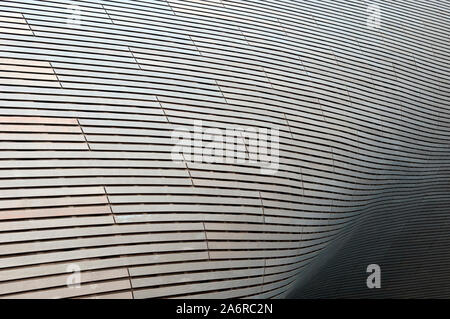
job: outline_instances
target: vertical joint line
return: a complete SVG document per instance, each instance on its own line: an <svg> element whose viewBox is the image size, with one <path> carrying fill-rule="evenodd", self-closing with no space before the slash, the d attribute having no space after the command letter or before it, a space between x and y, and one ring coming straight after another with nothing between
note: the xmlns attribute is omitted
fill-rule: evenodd
<svg viewBox="0 0 450 319"><path fill-rule="evenodd" d="M266 232L266 227L264 206L262 199L261 191L258 191L259 196L261 204L262 211L263 217L263 224L264 229L263 234L267 233ZM263 277L263 283L262 281L261 291L263 291L265 282L265 278L266 264L266 257L264 257Z"/></svg>
<svg viewBox="0 0 450 319"><path fill-rule="evenodd" d="M168 0L166 0L167 5L175 16L176 14L176 12L175 11L170 4L170 1Z"/></svg>
<svg viewBox="0 0 450 319"><path fill-rule="evenodd" d="M49 62L50 66L51 67L54 74L57 79L58 82L60 86L60 88L63 88L62 84L52 64L52 62ZM78 122L78 119L77 120Z"/></svg>
<svg viewBox="0 0 450 319"><path fill-rule="evenodd" d="M167 123L171 124L170 123L169 119L162 105L157 96L155 96L156 99L165 117L167 121Z"/></svg>
<svg viewBox="0 0 450 319"><path fill-rule="evenodd" d="M239 134L242 139L242 140L245 150L248 160L250 160L251 156L250 158L249 146L250 148L250 142L249 140L249 145L246 144L246 140L244 135L243 135L241 130L238 131Z"/></svg>
<svg viewBox="0 0 450 319"><path fill-rule="evenodd" d="M86 143L88 147L89 151L91 151L90 144L87 139L86 135L81 124L80 123L78 118L76 119L79 127Z"/></svg>
<svg viewBox="0 0 450 319"><path fill-rule="evenodd" d="M340 66L339 65L339 61L338 61L336 56L332 48L330 46L329 49L333 56L336 63L336 65Z"/></svg>
<svg viewBox="0 0 450 319"><path fill-rule="evenodd" d="M333 147L329 147L331 148L331 152L333 167L333 172L336 173L335 166L334 152Z"/></svg>
<svg viewBox="0 0 450 319"><path fill-rule="evenodd" d="M202 220L203 229L204 231L206 244L208 256L208 260L211 260L210 253L209 245L208 240L205 224L204 220L203 222Z"/></svg>
<svg viewBox="0 0 450 319"><path fill-rule="evenodd" d="M31 32L32 32L33 36L36 36L33 29L32 29L30 24L28 22L23 13L21 13L22 16L24 20Z"/></svg>
<svg viewBox="0 0 450 319"><path fill-rule="evenodd" d="M218 80L214 80L216 84L216 85L218 88L221 94L225 100L226 100L226 99L222 91L220 86L217 81Z"/></svg>
<svg viewBox="0 0 450 319"><path fill-rule="evenodd" d="M129 267L126 267L127 272L129 281L130 283L130 290L132 295L132 299L135 299L134 295L134 291L131 279L131 276L129 271Z"/></svg>
<svg viewBox="0 0 450 319"><path fill-rule="evenodd" d="M247 43L247 45L251 46L250 45L250 43L245 35L242 31L240 27L238 27L239 30L242 35Z"/></svg>
<svg viewBox="0 0 450 319"><path fill-rule="evenodd" d="M294 139L294 137L292 133L291 127L288 120L285 112L283 112L283 115L287 125L289 131L292 139Z"/></svg>
<svg viewBox="0 0 450 319"><path fill-rule="evenodd" d="M322 115L324 122L327 122L326 118L324 114L320 98L317 98L317 101Z"/></svg>
<svg viewBox="0 0 450 319"><path fill-rule="evenodd" d="M218 88L224 99L227 104L228 104L227 98L225 96L220 86L217 81L218 80L214 80Z"/></svg>
<svg viewBox="0 0 450 319"><path fill-rule="evenodd" d="M264 73L266 78L272 89L274 89L273 84L271 82L269 77L268 76L266 71L264 67L262 67L262 69Z"/></svg>
<svg viewBox="0 0 450 319"><path fill-rule="evenodd" d="M111 21L112 24L114 24L114 21L112 19L104 6L104 4L101 4L102 7L105 12L105 13Z"/></svg>
<svg viewBox="0 0 450 319"><path fill-rule="evenodd" d="M187 164L187 162L184 156L184 154L182 154L183 160L187 171L191 182L192 187L195 187L195 185L191 174L190 169Z"/></svg>
<svg viewBox="0 0 450 319"><path fill-rule="evenodd" d="M129 46L128 45L128 50L129 50L131 54L134 59L140 70L142 70L142 68L140 64L137 60L133 52Z"/></svg>
<svg viewBox="0 0 450 319"><path fill-rule="evenodd" d="M192 38L190 34L189 37L191 41L195 47L201 57L202 54L195 42Z"/></svg>
<svg viewBox="0 0 450 319"><path fill-rule="evenodd" d="M283 31L286 37L288 37L288 35L285 28L284 27L279 18L277 18L277 20Z"/></svg>
<svg viewBox="0 0 450 319"><path fill-rule="evenodd" d="M308 72L308 71L305 64L303 62L301 58L297 55L296 56L300 62L300 63L303 67L303 68L306 73L308 77L308 81L312 83L311 78L310 72Z"/></svg>
<svg viewBox="0 0 450 319"><path fill-rule="evenodd" d="M192 187L195 187L195 185L191 174L190 169L187 164L187 162L185 158L184 154L180 154L182 155L184 164L185 164L186 170L188 173L191 183ZM170 124L169 118L168 117L162 105L157 96L156 95L156 99L165 117L168 124Z"/></svg>
<svg viewBox="0 0 450 319"><path fill-rule="evenodd" d="M266 258L264 258L263 274L262 283L261 292L263 292L265 283L265 278L266 266L267 262L266 264Z"/></svg>
<svg viewBox="0 0 450 319"><path fill-rule="evenodd" d="M107 200L110 211L114 221L114 224L116 224L115 214L114 214L111 203L109 199L109 196L106 190L105 184L104 186L103 184L103 189L105 193Z"/></svg>
<svg viewBox="0 0 450 319"><path fill-rule="evenodd" d="M258 191L259 195L259 197L261 204L263 219L263 223L265 226L265 215L264 206L262 198L261 191ZM267 232L266 231L265 228L263 233Z"/></svg>
<svg viewBox="0 0 450 319"><path fill-rule="evenodd" d="M300 171L300 175L302 187L302 195L304 198L305 194L305 190L303 176L302 167L299 167Z"/></svg>

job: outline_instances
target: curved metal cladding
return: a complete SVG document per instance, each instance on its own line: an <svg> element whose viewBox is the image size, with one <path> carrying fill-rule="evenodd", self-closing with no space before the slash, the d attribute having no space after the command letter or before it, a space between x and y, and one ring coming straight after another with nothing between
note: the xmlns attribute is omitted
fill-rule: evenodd
<svg viewBox="0 0 450 319"><path fill-rule="evenodd" d="M391 297L450 297L450 236L450 140L449 1L249 0L79 0L1 0L0 13L0 297L90 297L121 298L178 297ZM381 289L368 289L366 268L370 263L381 266Z"/></svg>

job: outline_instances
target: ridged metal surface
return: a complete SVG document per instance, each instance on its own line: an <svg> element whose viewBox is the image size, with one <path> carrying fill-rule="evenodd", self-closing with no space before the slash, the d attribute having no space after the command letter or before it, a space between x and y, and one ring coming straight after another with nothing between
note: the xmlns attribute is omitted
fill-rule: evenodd
<svg viewBox="0 0 450 319"><path fill-rule="evenodd" d="M381 20L380 28L367 28L369 1L233 0L113 0L109 1L1 0L0 13L0 297L102 297L111 298L190 297L218 297L351 296L366 294L422 296L436 295L436 286L449 287L447 238L450 197L450 93L449 2L429 0L403 1L379 1ZM180 125L190 125L200 119L204 128L251 127L280 129L280 167L275 175L262 174L257 166L248 164L213 164L173 162L171 133ZM364 264L380 263L389 289L367 290ZM80 6L81 25L68 25L68 4ZM81 269L81 288L67 287L67 279L74 266ZM431 270L437 271L433 280L425 280ZM411 281L411 274L422 275L421 280Z"/></svg>

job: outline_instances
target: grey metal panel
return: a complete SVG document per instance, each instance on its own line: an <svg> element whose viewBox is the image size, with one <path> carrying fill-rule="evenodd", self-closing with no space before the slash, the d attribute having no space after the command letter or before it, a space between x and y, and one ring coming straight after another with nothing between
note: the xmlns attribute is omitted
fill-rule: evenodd
<svg viewBox="0 0 450 319"><path fill-rule="evenodd" d="M448 296L447 254L447 231L450 125L448 4L441 1L399 1L380 4L382 19L380 29L366 29L367 3L354 0L293 1L195 0L77 0L81 15L80 25L70 25L69 0L3 0L0 5L0 297L13 298L141 298L158 297L227 298L246 297L281 298L295 292L295 296L401 296ZM255 163L202 163L171 160L173 130L201 120L204 127L223 130L242 128L278 128L280 147L276 174L266 176ZM387 279L391 290L373 294L360 288L365 282L363 264L368 261L388 265ZM81 267L82 288L69 290L65 282L72 265ZM411 263L411 267L401 267L397 255ZM244 140L245 156L250 157L250 141ZM426 272L440 270L428 283ZM362 274L352 276L357 266Z"/></svg>

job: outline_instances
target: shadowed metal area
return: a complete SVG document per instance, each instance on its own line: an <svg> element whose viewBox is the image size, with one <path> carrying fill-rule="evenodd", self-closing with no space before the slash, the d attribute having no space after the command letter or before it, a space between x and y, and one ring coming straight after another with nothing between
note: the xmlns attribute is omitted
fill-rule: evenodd
<svg viewBox="0 0 450 319"><path fill-rule="evenodd" d="M117 298L190 297L194 298L373 297L450 297L450 69L450 2L431 0L401 1L323 0L1 0L0 13L0 298ZM193 127L200 120L204 129L273 129L279 131L279 168L272 174L264 174L256 162L213 162L173 161L173 132L181 126ZM366 268L370 263L381 266L381 289L368 289ZM244 138L246 159L251 158L251 142Z"/></svg>

